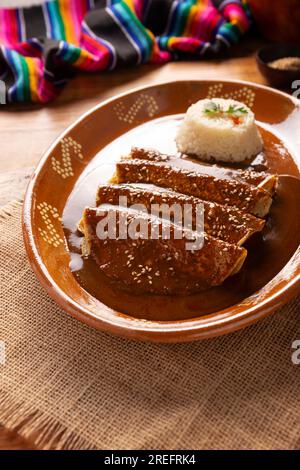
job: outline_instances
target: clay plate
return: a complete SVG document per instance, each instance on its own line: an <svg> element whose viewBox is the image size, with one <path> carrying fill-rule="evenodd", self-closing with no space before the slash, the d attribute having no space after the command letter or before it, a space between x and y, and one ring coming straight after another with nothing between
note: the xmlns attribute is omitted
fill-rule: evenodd
<svg viewBox="0 0 300 470"><path fill-rule="evenodd" d="M297 100L281 92L247 82L221 81L181 81L154 85L121 95L100 104L84 115L61 135L44 155L32 177L27 190L23 214L23 230L26 248L31 265L41 283L55 301L68 313L79 320L99 329L134 339L164 342L185 342L225 334L244 327L275 311L300 291L300 270L299 181L299 165L300 143L296 141L300 116L300 108ZM70 270L70 255L67 240L68 230L64 230L62 221L76 200L74 193L83 176L106 170L107 160L111 158L111 168L132 135L144 139L145 146L156 139L156 129L162 129L185 111L190 104L202 98L216 97L237 98L252 108L269 144L266 160L269 169L282 175L289 175L296 178L281 177L279 194L262 240L249 242L249 262L244 272L216 291L185 298L158 298L150 296L146 299L119 293L100 282L100 295L94 296L92 287L84 288ZM90 179L85 194L95 193L98 181ZM101 166L102 156L106 163Z"/></svg>

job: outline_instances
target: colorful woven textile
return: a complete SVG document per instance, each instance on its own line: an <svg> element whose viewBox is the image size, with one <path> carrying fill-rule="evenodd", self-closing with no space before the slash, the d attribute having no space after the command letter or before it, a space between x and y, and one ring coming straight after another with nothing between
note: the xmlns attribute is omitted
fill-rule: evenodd
<svg viewBox="0 0 300 470"><path fill-rule="evenodd" d="M74 70L94 71L109 70L126 65L132 66L148 62L156 64L178 59L198 58L216 53L238 41L240 37L249 27L249 15L246 1L239 0L74 0L53 0L36 7L13 9L0 9L0 78L5 84L7 102L22 102L29 101L46 103L54 99L67 81Z"/></svg>

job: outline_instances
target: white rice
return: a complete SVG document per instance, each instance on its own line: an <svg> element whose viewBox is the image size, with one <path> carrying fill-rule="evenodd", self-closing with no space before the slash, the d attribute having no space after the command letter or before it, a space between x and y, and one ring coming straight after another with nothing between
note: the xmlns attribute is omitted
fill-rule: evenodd
<svg viewBox="0 0 300 470"><path fill-rule="evenodd" d="M196 156L203 160L211 160L212 158L216 160L230 162L238 162L249 159L259 153L263 149L263 144L261 136L256 125L253 112L243 103L233 100L217 98L201 100L189 107L186 113L183 121L178 131L176 138L177 147L180 152ZM227 112L230 108L235 110L233 114ZM221 112L214 112L216 105ZM238 123L234 122L234 118L238 120ZM242 112L237 110L242 108Z"/></svg>

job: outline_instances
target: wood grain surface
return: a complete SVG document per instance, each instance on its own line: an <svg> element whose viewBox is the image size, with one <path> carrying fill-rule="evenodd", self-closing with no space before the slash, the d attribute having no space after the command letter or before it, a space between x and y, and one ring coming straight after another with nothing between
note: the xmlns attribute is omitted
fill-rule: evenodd
<svg viewBox="0 0 300 470"><path fill-rule="evenodd" d="M172 63L161 66L144 65L140 67L93 75L82 74L75 77L66 87L58 99L53 103L44 107L36 105L19 105L0 107L0 206L13 199L22 197L30 173L52 141L69 125L83 113L103 100L130 89L139 86L173 80L188 79L239 79L265 84L264 80L257 70L255 58L255 51L262 43L261 39L249 38L240 45L232 49L228 56L218 60ZM16 432L12 432L0 427L0 449L24 449L35 448L32 443L21 438Z"/></svg>
<svg viewBox="0 0 300 470"><path fill-rule="evenodd" d="M31 175L34 170L34 167L27 168L21 168L17 170L13 171L6 172L0 173L0 208L11 201L14 200L22 199L25 190Z"/></svg>

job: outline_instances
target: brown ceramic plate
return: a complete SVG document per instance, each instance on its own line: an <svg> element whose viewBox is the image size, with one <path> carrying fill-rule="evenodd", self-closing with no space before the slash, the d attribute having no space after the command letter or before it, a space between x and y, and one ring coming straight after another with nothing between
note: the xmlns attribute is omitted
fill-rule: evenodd
<svg viewBox="0 0 300 470"><path fill-rule="evenodd" d="M264 233L249 242L248 261L242 271L219 287L196 295L183 297L130 295L112 288L104 278L92 276L94 265L80 266L75 226L84 205L92 202L99 182L104 181L113 170L115 160L133 144L157 147L162 150L172 150L175 127L190 104L204 97L231 97L244 102L252 108L261 127L266 151L253 162L256 169L262 166L281 175L299 176L299 166L300 144L296 137L299 128L300 108L297 100L283 93L261 86L246 82L212 81L181 81L154 85L124 94L100 104L82 117L59 137L42 158L29 184L24 205L23 226L26 249L32 266L41 283L57 303L67 312L79 320L97 328L134 339L167 342L184 342L224 334L246 326L273 312L299 292L300 270L299 181L295 178L281 177L276 199Z"/></svg>

